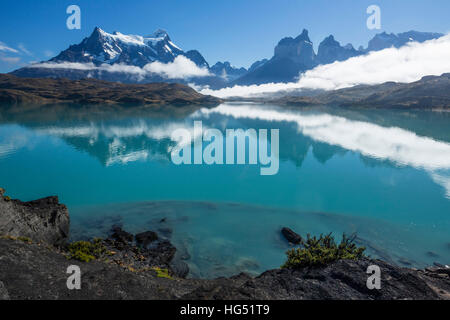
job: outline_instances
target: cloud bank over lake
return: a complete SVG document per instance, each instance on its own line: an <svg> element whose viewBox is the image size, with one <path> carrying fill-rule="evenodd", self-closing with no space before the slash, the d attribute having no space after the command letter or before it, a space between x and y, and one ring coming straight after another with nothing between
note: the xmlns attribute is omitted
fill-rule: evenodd
<svg viewBox="0 0 450 320"><path fill-rule="evenodd" d="M85 71L95 71L115 73L123 73L138 77L138 79L142 80L147 76L158 75L166 79L184 79L188 78L210 76L209 70L203 67L199 67L191 60L183 56L177 56L173 62L163 63L156 61L141 67L123 64L103 64L99 66L92 63L64 62L48 62L33 64L28 67L32 68L59 69L67 69Z"/></svg>
<svg viewBox="0 0 450 320"><path fill-rule="evenodd" d="M439 75L450 72L450 33L438 39L432 40L421 43L413 42L401 48L390 48L379 51L371 52L363 56L354 57L345 61L319 66L300 75L298 82L284 83L271 83L259 85L241 86L235 86L218 90L204 89L199 92L222 98L233 97L251 97L267 95L279 92L306 89L334 90L363 84L370 85L379 84L390 81L408 83L420 80L423 76L434 75Z"/></svg>

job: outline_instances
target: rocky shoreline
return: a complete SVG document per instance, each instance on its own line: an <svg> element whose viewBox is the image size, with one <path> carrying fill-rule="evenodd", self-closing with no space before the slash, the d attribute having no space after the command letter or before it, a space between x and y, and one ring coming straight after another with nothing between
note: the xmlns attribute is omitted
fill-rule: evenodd
<svg viewBox="0 0 450 320"><path fill-rule="evenodd" d="M185 263L174 258L177 249L167 240L150 230L136 235L129 234L119 226L114 227L107 238L68 244L70 222L68 210L55 196L29 202L11 199L4 195L4 190L0 188L0 299L217 299L221 300L236 299L338 299L396 300L401 299L450 299L450 269L444 266L437 266L421 270L397 267L383 261L364 258L357 260L339 260L322 267L309 267L298 269L283 268L267 271L256 277L242 273L233 277L213 279L186 279L189 269ZM71 290L67 289L67 267L75 264L81 268L81 290ZM378 265L381 271L381 289L367 289L367 267L371 265ZM299 241L295 232L286 228L282 232L294 241Z"/></svg>

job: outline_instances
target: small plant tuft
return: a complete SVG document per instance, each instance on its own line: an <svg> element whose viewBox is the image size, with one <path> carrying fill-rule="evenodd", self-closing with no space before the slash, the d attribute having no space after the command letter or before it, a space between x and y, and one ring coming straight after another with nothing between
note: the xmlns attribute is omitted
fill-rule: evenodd
<svg viewBox="0 0 450 320"><path fill-rule="evenodd" d="M159 267L152 267L151 270L156 271L157 275L157 277L162 278L174 279L169 275L168 269L164 269Z"/></svg>
<svg viewBox="0 0 450 320"><path fill-rule="evenodd" d="M21 241L25 243L30 244L32 243L32 241L29 237L19 236L18 237L9 235L3 235L5 236L0 236L1 239L3 239L15 241Z"/></svg>
<svg viewBox="0 0 450 320"><path fill-rule="evenodd" d="M351 260L358 260L364 256L365 247L357 247L354 241L356 237L355 234L349 237L347 237L344 233L340 244L336 244L335 240L331 233L325 236L321 234L319 238L310 236L310 234L307 234L307 239L301 242L301 248L295 248L287 251L287 261L283 264L282 268L293 268L314 267L323 266L338 260L342 260L346 259Z"/></svg>
<svg viewBox="0 0 450 320"><path fill-rule="evenodd" d="M32 240L28 237L19 236L17 239L18 240L28 244L31 244L32 242Z"/></svg>
<svg viewBox="0 0 450 320"><path fill-rule="evenodd" d="M109 253L103 244L102 239L96 238L92 242L86 241L80 241L74 242L68 245L68 250L69 252L68 259L74 259L85 262L89 262L93 260L98 259Z"/></svg>

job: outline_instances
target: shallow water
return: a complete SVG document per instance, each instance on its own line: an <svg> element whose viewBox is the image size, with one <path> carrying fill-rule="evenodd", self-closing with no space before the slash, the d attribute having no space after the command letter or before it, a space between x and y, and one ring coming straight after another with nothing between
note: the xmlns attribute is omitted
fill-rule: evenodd
<svg viewBox="0 0 450 320"><path fill-rule="evenodd" d="M85 115L70 116L66 113L3 114L0 123L0 185L6 188L9 195L25 200L56 194L69 207L72 223L72 237L79 238L106 234L111 224L120 223L133 232L154 229L171 238L191 267L191 276L213 277L245 271L255 273L282 265L288 244L280 238L279 231L282 226L288 226L302 234L357 232L359 242L367 246L369 254L398 264L422 267L435 262L450 263L450 114L425 111L412 112L381 110L345 110L333 108L296 109L265 105L235 103L184 113L173 111L135 115ZM173 165L169 152L176 143L169 138L175 128L192 128L194 120L202 120L204 128L219 128L223 132L230 128L280 129L280 166L278 174L271 176L260 176L260 165Z"/></svg>

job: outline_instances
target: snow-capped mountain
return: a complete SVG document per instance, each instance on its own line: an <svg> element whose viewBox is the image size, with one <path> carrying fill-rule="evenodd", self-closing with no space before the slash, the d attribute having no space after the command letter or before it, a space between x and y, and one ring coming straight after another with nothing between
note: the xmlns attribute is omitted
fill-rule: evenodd
<svg viewBox="0 0 450 320"><path fill-rule="evenodd" d="M105 80L129 83L168 82L176 82L201 86L209 86L213 89L236 85L248 85L275 82L291 82L296 80L300 74L321 64L327 64L391 47L398 48L412 41L423 42L427 40L439 38L443 34L412 31L398 34L380 33L370 40L367 48L356 49L350 44L343 46L331 35L321 42L316 56L313 45L306 30L296 37L287 37L280 40L274 49L274 57L255 62L249 69L233 67L229 62L218 62L211 67L199 51L195 50L185 51L175 44L164 30L158 30L147 36L123 34L119 32L109 33L97 27L89 37L63 51L49 61L35 64L17 70L11 73L21 77L53 78L62 77L73 79L80 79L90 77Z"/></svg>
<svg viewBox="0 0 450 320"><path fill-rule="evenodd" d="M90 77L105 80L129 83L136 82L140 83L162 81L208 85L214 88L223 87L227 80L209 71L209 64L198 50L184 51L173 42L166 31L159 29L152 34L146 36L136 35L127 35L119 32L109 33L96 27L90 36L84 39L78 44L73 45L48 61L24 67L13 72L15 76L30 77L63 77L71 79L79 79Z"/></svg>
<svg viewBox="0 0 450 320"><path fill-rule="evenodd" d="M57 56L50 60L53 62L77 62L82 63L91 62L97 65L106 64L114 64L119 63L142 67L151 62L158 61L166 63L173 61L175 57L185 54L184 51L172 42L168 34L163 30L158 30L152 34L147 36L133 35L126 35L119 32L108 33L97 27L89 37L84 39L80 44L72 45L68 49L63 51Z"/></svg>
<svg viewBox="0 0 450 320"><path fill-rule="evenodd" d="M368 47L365 51L369 52L372 51L377 51L392 47L399 48L405 45L409 42L424 42L428 40L436 39L445 35L438 33L410 31L409 31L403 33L395 34L393 33L389 34L385 32L375 35L374 38L369 41Z"/></svg>

